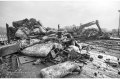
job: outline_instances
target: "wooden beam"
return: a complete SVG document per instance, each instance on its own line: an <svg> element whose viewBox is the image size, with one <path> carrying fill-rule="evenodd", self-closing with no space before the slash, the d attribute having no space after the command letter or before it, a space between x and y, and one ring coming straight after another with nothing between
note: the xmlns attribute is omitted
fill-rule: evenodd
<svg viewBox="0 0 120 79"><path fill-rule="evenodd" d="M20 47L20 44L19 43L15 43L13 44L5 45L0 47L0 57L4 56L15 53L18 51L19 51Z"/></svg>

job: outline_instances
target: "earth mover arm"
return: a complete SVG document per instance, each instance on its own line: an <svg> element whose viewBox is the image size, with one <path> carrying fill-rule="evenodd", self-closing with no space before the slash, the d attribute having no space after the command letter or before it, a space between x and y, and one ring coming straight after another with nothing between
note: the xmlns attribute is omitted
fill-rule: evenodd
<svg viewBox="0 0 120 79"><path fill-rule="evenodd" d="M81 31L86 27L88 27L96 24L99 30L100 35L102 32L101 27L100 29L99 21L97 20L95 21L94 21L84 24L80 26L79 31Z"/></svg>

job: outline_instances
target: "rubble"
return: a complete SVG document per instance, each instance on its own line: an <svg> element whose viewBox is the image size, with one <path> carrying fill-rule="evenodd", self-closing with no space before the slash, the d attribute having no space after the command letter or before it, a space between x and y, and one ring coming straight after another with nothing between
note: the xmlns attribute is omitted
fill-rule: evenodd
<svg viewBox="0 0 120 79"><path fill-rule="evenodd" d="M106 55L106 53L106 51L102 50L98 50L104 52L105 52L105 53L102 53L97 51L96 52L94 47L98 47L96 46L94 46L89 43L85 43L86 41L83 42L81 38L79 40L75 40L75 36L71 33L70 33L65 30L60 29L60 27L58 24L58 30L56 29L48 29L43 26L40 22L33 18L27 19L28 18L24 19L19 21L14 21L13 24L12 30L14 30L14 34L11 35L10 38L12 37L17 40L9 39L10 43L15 42L12 44L10 44L3 46L0 47L0 56L2 56L1 59L10 55L14 57L13 58L11 57L12 60L11 61L12 63L17 62L21 62L17 64L19 65L23 65L29 63L33 63L31 64L35 67L34 68L39 66L41 65L45 65L48 63L52 63L52 65L46 65L48 66L41 68L43 69L36 69L38 70L37 73L43 78L59 78L64 77L69 74L73 74L71 73L76 72L80 73L76 75L78 75L82 74L83 70L87 71L86 73L92 77L97 78L104 78L109 77L104 74L100 72L95 72L96 70L91 71L92 69L88 68L90 67L84 68L87 66L91 66L92 63L92 67L97 67L98 71L100 68L104 72L108 70L114 71L115 73L119 74L119 71L118 71L113 68L118 68L119 64L119 61L117 57ZM110 37L107 34L103 33L99 25L98 21L94 21L86 24L81 25L81 27L76 31L80 31L82 33L78 33L80 38L81 37L82 37L88 40L89 39L97 39ZM82 28L86 27L96 24L99 30L99 31L95 29L84 29ZM9 25L6 26L8 27L7 30L8 30L7 34L9 35ZM105 46L107 46L107 43L105 40L103 44ZM17 70L13 68L16 66L15 65L16 64L12 64L14 65L11 69L12 69ZM108 46L112 45L114 45L109 42L109 44ZM14 35L15 35L15 37L11 36ZM17 54L17 56L13 56ZM79 64L83 64L82 66ZM91 41L94 42L96 41ZM109 65L110 67L107 66ZM27 68L30 69L32 68Z"/></svg>
<svg viewBox="0 0 120 79"><path fill-rule="evenodd" d="M60 78L72 73L72 72L76 72L80 73L81 71L81 66L80 66L73 62L67 61L63 63L62 63L52 66L45 68L41 70L40 74L42 78Z"/></svg>
<svg viewBox="0 0 120 79"><path fill-rule="evenodd" d="M21 51L23 54L31 56L37 56L46 57L52 49L53 45L53 43L43 44L45 43L41 44L37 44L26 48ZM47 51L46 49L47 47Z"/></svg>
<svg viewBox="0 0 120 79"><path fill-rule="evenodd" d="M85 38L85 39L89 38L88 39L94 38L95 40L99 32L97 29L91 28L93 29L87 29L83 31L81 36Z"/></svg>
<svg viewBox="0 0 120 79"><path fill-rule="evenodd" d="M17 36L13 39L17 39L15 38L20 39L25 39L29 38L29 36L33 35L31 36L35 35L33 36L38 35L44 35L46 33L46 29L44 27L40 22L33 18L27 19L27 18L19 21L15 21L12 23L14 28L16 31L15 32L15 36ZM14 37L12 36L10 35L10 37ZM10 28L10 27L9 26L9 28Z"/></svg>
<svg viewBox="0 0 120 79"><path fill-rule="evenodd" d="M22 27L20 28L16 31L15 36L21 39L27 39L29 34L30 34L30 30L26 27Z"/></svg>
<svg viewBox="0 0 120 79"><path fill-rule="evenodd" d="M39 43L41 41L38 39L27 39L29 40L25 39L24 40L20 40L19 42L20 44L20 48L25 48Z"/></svg>
<svg viewBox="0 0 120 79"><path fill-rule="evenodd" d="M102 55L98 55L98 58L102 59L104 57Z"/></svg>

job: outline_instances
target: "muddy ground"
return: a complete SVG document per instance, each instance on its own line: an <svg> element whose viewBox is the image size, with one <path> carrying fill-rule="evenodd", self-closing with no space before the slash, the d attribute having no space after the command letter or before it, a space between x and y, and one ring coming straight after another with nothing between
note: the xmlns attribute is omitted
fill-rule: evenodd
<svg viewBox="0 0 120 79"><path fill-rule="evenodd" d="M31 62L23 64L17 64L15 60L19 55L15 54L15 55L8 56L3 58L3 64L0 65L0 77L3 78L37 78L41 77L39 75L41 69L47 67L54 64L50 63L43 64L37 65L33 65L32 63L34 62ZM120 74L119 76L118 72L120 68L120 67L114 68L112 69L114 70L110 70L98 68L94 65L93 66L92 62L88 62L88 64L84 65L82 72L79 74L73 73L75 74L68 75L64 77L69 78L120 78ZM90 50L91 52L94 51L97 53L100 53L113 56L120 58L120 40L88 40L90 41L85 41L82 43L89 44L91 48Z"/></svg>

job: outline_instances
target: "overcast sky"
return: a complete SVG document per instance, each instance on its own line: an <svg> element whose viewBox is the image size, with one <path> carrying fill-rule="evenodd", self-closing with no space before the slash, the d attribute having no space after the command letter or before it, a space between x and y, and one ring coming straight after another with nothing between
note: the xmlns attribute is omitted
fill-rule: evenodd
<svg viewBox="0 0 120 79"><path fill-rule="evenodd" d="M5 1L7 2L0 1L0 26L5 27L5 23L7 23L11 26L13 21L21 20L25 18L35 18L38 20L40 20L45 27L57 27L58 23L59 25L60 23L61 27L72 25L74 24L76 25L80 25L80 23L84 24L85 23L96 20L99 20L100 24L100 25L102 28L106 28L109 30L116 28L117 30L119 23L119 15L118 11L120 8L120 1L113 1L103 0L99 1L64 1L34 1L36 2L28 1L20 1L22 2L14 1Z"/></svg>

